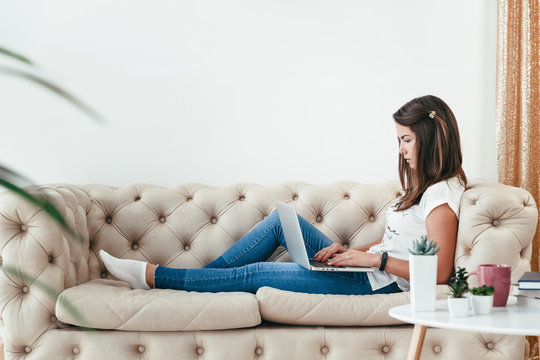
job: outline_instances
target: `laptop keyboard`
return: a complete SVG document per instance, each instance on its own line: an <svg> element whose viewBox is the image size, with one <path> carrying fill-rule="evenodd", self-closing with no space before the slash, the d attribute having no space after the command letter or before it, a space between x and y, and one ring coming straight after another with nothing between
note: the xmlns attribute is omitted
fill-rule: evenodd
<svg viewBox="0 0 540 360"><path fill-rule="evenodd" d="M329 265L319 261L314 260L310 260L310 265L314 267L321 268L330 268L334 267L341 268L345 266L337 266Z"/></svg>

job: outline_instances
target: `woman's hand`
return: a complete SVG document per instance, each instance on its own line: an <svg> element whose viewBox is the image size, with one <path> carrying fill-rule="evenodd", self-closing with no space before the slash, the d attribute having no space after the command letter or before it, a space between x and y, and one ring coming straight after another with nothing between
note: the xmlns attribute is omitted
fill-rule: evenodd
<svg viewBox="0 0 540 360"><path fill-rule="evenodd" d="M336 254L347 252L347 249L345 248L341 245L337 243L334 243L328 247L324 248L314 255L314 259L321 262L325 262L330 258Z"/></svg>
<svg viewBox="0 0 540 360"><path fill-rule="evenodd" d="M378 267L380 262L381 255L372 253L368 253L363 251L354 250L350 250L334 256L334 258L328 261L328 265L341 266L353 266L374 267Z"/></svg>

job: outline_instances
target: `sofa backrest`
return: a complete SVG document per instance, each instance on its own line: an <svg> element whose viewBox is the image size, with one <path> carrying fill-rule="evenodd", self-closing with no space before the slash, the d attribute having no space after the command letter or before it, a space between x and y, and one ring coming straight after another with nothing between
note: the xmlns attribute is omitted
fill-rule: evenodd
<svg viewBox="0 0 540 360"><path fill-rule="evenodd" d="M171 267L199 268L214 260L275 209L275 201L291 202L296 205L297 212L334 240L348 246L354 247L377 240L383 234L385 223L385 210L398 194L398 188L395 182L378 185L363 185L351 182L340 182L329 185L311 185L299 182L290 182L276 186L265 186L243 183L222 187L212 187L199 184L187 184L179 187L165 188L149 185L134 185L121 188L116 188L100 185L90 185L83 188L90 198L90 207L87 212L89 242L92 250L103 249L117 256L148 261ZM108 277L96 256L90 256L89 263L90 278ZM282 260L288 258L278 251L273 258Z"/></svg>
<svg viewBox="0 0 540 360"><path fill-rule="evenodd" d="M141 184L118 188L100 185L89 185L81 189L89 195L90 206L87 210L88 233L90 247L89 278L108 277L97 257L97 250L102 248L117 256L148 261L165 266L191 268L201 267L213 260L275 209L275 200L293 203L300 214L335 241L354 248L382 237L385 225L385 210L399 194L399 182L393 182L377 185L364 185L352 182L338 182L327 185L314 185L298 182L291 182L275 186L265 186L241 183L225 187L212 187L199 184L191 184L170 188ZM462 198L455 264L473 271L482 263L504 263L513 266L513 282L525 271L530 270L531 242L536 227L537 209L531 194L521 189L490 182L473 181ZM287 260L287 256L277 251L272 260ZM475 284L476 278L471 277L471 285Z"/></svg>

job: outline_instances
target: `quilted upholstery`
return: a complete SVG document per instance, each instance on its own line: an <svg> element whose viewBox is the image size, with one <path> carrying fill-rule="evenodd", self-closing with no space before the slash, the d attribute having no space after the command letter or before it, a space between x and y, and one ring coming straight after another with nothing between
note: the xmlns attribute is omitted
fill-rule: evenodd
<svg viewBox="0 0 540 360"><path fill-rule="evenodd" d="M458 238L455 256L455 265L475 270L479 264L493 263L508 264L512 267L512 283L516 283L520 276L526 271L530 271L530 261L532 250L531 237L536 231L537 222L528 217L538 214L536 205L531 195L521 189L496 183L478 183L464 193L461 202L461 209ZM477 277L473 276L468 284L472 287L478 286Z"/></svg>
<svg viewBox="0 0 540 360"><path fill-rule="evenodd" d="M177 188L163 188L147 185L134 185L118 189L101 185L91 185L84 188L91 200L86 210L91 253L89 263L89 277L93 279L107 276L98 258L96 249L103 249L115 256L147 261L170 267L198 268L212 261L275 209L276 200L295 203L299 214L314 224L331 238L347 246L358 246L377 238L384 230L384 211L390 202L396 197L398 190L396 183L372 186L343 182L327 186L315 186L296 182L274 187L267 187L250 184L236 184L223 189L195 184L187 184Z"/></svg>
<svg viewBox="0 0 540 360"><path fill-rule="evenodd" d="M213 294L207 293L192 293L167 289L133 290L125 282L103 279L98 279L67 289L61 293L58 299L56 309L56 315L59 321L88 328L140 331L177 331L212 330L251 327L261 324L258 302L254 295L242 292Z"/></svg>
<svg viewBox="0 0 540 360"><path fill-rule="evenodd" d="M119 188L101 185L50 185L32 187L31 191L47 196L60 210L69 225L82 235L74 240L44 214L10 193L0 193L0 249L2 268L0 272L0 324L7 359L71 357L84 358L123 358L144 357L154 359L181 357L223 358L219 352L229 351L234 358L250 358L282 359L301 350L305 358L340 358L364 355L368 358L403 358L410 334L410 327L309 327L281 325L199 332L195 330L162 332L137 330L121 331L82 331L58 321L56 310L59 294L78 285L89 285L88 280L113 279L106 271L97 256L98 249L105 249L114 256L144 260L174 267L199 267L211 261L272 211L276 200L290 202L296 205L298 212L335 241L354 247L374 240L383 234L385 209L398 193L397 182L375 185L364 185L352 182L340 182L323 186L293 182L271 187L242 183L220 188L197 184L186 184L172 189L145 184L138 184ZM531 241L536 228L537 209L531 196L524 190L487 182L476 182L463 195L455 263L472 269L479 263L506 263L511 265L513 281L528 269L532 248ZM523 351L523 337L458 334L454 343L444 330L428 330L426 346L435 346L426 358L433 358L442 354L447 358L466 358L471 350L476 356L484 354L492 359L521 358ZM352 303L358 308L375 308L374 298L357 296L338 304L324 298L332 312ZM282 321L288 323L316 322L316 317L290 313ZM258 299L273 298L282 295L269 290ZM260 310L263 316L275 316L276 309ZM305 294L293 294L312 304L319 298L303 298ZM278 251L272 259L283 260L288 258ZM275 303L287 304L289 298L279 298ZM103 314L84 311L85 315L99 317ZM127 317L117 324L130 323ZM77 313L78 307L65 310ZM430 343L431 335L439 340Z"/></svg>
<svg viewBox="0 0 540 360"><path fill-rule="evenodd" d="M48 331L31 347L18 353L18 358L39 359L72 359L85 360L108 359L142 359L223 360L234 359L295 360L323 359L328 360L365 359L406 360L412 330L411 326L337 328L333 327L297 326L293 327L263 325L252 329L236 329L224 331L164 332L93 331L74 328ZM523 359L523 337L472 333L435 329L429 329L426 335L421 360ZM15 354L8 353L8 358L15 358Z"/></svg>
<svg viewBox="0 0 540 360"><path fill-rule="evenodd" d="M410 303L410 297L408 292L391 294L384 294L366 295L362 297L354 295L328 295L299 293L280 290L269 287L262 287L256 294L259 303L261 315L264 320L279 323L299 325L355 326L373 326L402 324L402 322L388 315L388 310L392 307ZM437 285L437 299L445 299L449 294L447 285Z"/></svg>

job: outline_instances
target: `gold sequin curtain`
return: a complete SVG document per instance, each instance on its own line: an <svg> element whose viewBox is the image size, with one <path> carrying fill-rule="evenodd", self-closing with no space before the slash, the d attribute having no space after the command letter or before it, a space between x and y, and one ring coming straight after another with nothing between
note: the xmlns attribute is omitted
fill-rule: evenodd
<svg viewBox="0 0 540 360"><path fill-rule="evenodd" d="M540 29L540 0L498 0L497 81L496 93L497 97L497 161L499 182L523 188L529 191L535 199L538 207L540 204L540 134ZM540 224L533 239L531 266L533 271L539 271L540 249ZM538 360L540 337L526 337L530 345L529 359Z"/></svg>
<svg viewBox="0 0 540 360"><path fill-rule="evenodd" d="M540 205L540 56L540 0L498 0L497 83L497 148L498 182L523 188L532 194L538 206ZM539 271L540 245L540 225L533 240L533 249L531 265L533 271Z"/></svg>

